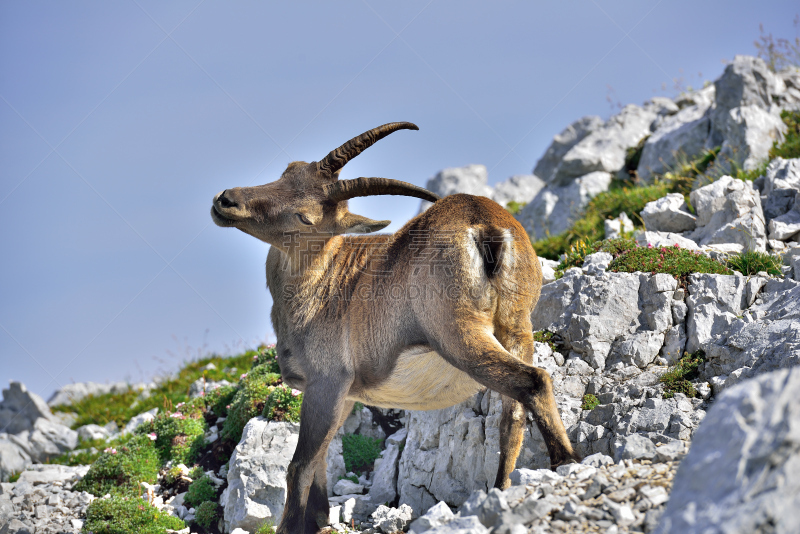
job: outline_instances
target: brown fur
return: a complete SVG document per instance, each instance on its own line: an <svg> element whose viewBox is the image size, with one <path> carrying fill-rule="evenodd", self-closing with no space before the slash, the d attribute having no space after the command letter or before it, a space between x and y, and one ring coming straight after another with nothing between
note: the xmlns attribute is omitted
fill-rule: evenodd
<svg viewBox="0 0 800 534"><path fill-rule="evenodd" d="M356 399L374 405L429 409L455 404L483 385L502 394L501 459L495 487L506 488L521 445L526 410L530 411L547 444L552 467L577 459L559 417L548 373L532 366L533 342L530 315L541 291L541 269L526 232L508 212L487 198L458 194L440 200L393 235L343 236L347 231L368 231L385 226L389 221L373 221L348 212L346 202L332 203L322 194L322 186L337 178L321 176L315 163L294 162L277 182L252 188L227 190L215 197L212 216L219 226L234 226L272 245L266 263L267 282L273 298L272 319L277 339L278 360L285 383L304 391L299 443L287 473L287 502L278 533L317 532L327 518L325 457L328 445Z"/></svg>

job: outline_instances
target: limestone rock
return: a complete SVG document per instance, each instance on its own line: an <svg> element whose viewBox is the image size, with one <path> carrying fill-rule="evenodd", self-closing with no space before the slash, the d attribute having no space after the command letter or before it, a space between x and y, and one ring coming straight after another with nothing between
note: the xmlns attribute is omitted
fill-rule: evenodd
<svg viewBox="0 0 800 534"><path fill-rule="evenodd" d="M569 181L564 185L550 185L542 189L516 216L527 232L537 239L541 239L547 235L555 235L571 227L575 219L582 214L583 209L594 196L608 189L612 176L607 172L592 172Z"/></svg>
<svg viewBox="0 0 800 534"><path fill-rule="evenodd" d="M412 517L412 508L404 504L397 508L390 508L381 504L371 516L372 521L376 528L386 534L392 534L398 531L403 531L411 521Z"/></svg>
<svg viewBox="0 0 800 534"><path fill-rule="evenodd" d="M636 146L640 140L651 133L650 127L658 114L654 106L640 107L632 104L627 106L618 114L612 117L601 127L591 132L567 151L557 169L553 184L563 186L578 177L597 171L616 173L624 166L627 148Z"/></svg>
<svg viewBox="0 0 800 534"><path fill-rule="evenodd" d="M128 434L133 432L140 426L146 422L150 421L154 419L158 412L158 408L154 408L148 411L143 412L133 417L126 425L122 431L122 435Z"/></svg>
<svg viewBox="0 0 800 534"><path fill-rule="evenodd" d="M22 382L11 381L8 388L3 390L3 399L0 403L0 432L15 434L25 430L31 430L39 418L54 420L49 408L40 396L28 390Z"/></svg>
<svg viewBox="0 0 800 534"><path fill-rule="evenodd" d="M296 448L300 424L268 421L260 416L249 421L244 429L242 437L229 461L227 500L223 503L225 528L229 531L238 527L253 532L268 518L278 523L282 515L286 496L286 471Z"/></svg>
<svg viewBox="0 0 800 534"><path fill-rule="evenodd" d="M397 498L398 468L400 454L400 450L404 447L408 432L406 428L404 428L389 436L386 441L386 447L382 453L380 463L376 462L376 467L372 478L373 482L369 492L372 502L381 503L387 502L392 504Z"/></svg>
<svg viewBox="0 0 800 534"><path fill-rule="evenodd" d="M658 200L647 203L644 209L640 214L647 230L654 231L679 233L695 229L696 221L696 217L688 213L685 201L683 195L676 193L672 193Z"/></svg>
<svg viewBox="0 0 800 534"><path fill-rule="evenodd" d="M634 231L634 225L626 213L622 212L617 218L604 220L604 231L605 239L613 239L621 237L623 233L629 233Z"/></svg>
<svg viewBox="0 0 800 534"><path fill-rule="evenodd" d="M621 455L621 459L645 459L650 460L654 458L656 454L656 448L651 440L639 434L633 434L624 438Z"/></svg>
<svg viewBox="0 0 800 534"><path fill-rule="evenodd" d="M553 141L535 167L533 173L547 183L553 182L564 155L574 146L592 132L600 128L603 124L602 118L595 116L585 116L571 124L559 134L553 137Z"/></svg>
<svg viewBox="0 0 800 534"><path fill-rule="evenodd" d="M800 370L796 367L770 373L745 382L722 393L712 406L705 420L695 435L690 452L683 461L676 475L669 502L656 532L662 533L675 532L695 533L706 532L746 533L765 532L787 533L800 531L800 461L800 402L796 393L800 387ZM703 473L714 473L714 476L697 476Z"/></svg>
<svg viewBox="0 0 800 534"><path fill-rule="evenodd" d="M719 130L724 139L721 150L714 165L728 173L730 166L729 162L734 162L743 169L748 170L754 169L764 160L768 158L769 152L774 143L783 141L786 126L779 116L754 105L732 108L725 114L716 114L715 128Z"/></svg>
<svg viewBox="0 0 800 534"><path fill-rule="evenodd" d="M745 306L746 292L746 279L739 273L733 275L691 274L689 278L688 316L686 326L687 339L686 351L692 353L716 340L724 342L730 330L730 326L735 322Z"/></svg>
<svg viewBox="0 0 800 534"><path fill-rule="evenodd" d="M23 471L27 465L31 463L30 455L14 440L10 438L8 434L4 433L0 433L0 481L7 481L12 474Z"/></svg>
<svg viewBox="0 0 800 534"><path fill-rule="evenodd" d="M355 483L350 480L346 479L341 479L334 483L333 490L334 495L347 495L362 494L364 491L364 486L361 484Z"/></svg>
<svg viewBox="0 0 800 534"><path fill-rule="evenodd" d="M750 250L766 250L766 230L759 196L750 183L724 176L718 180L691 193L690 197L697 214L697 228L690 237L700 245L723 244L739 244Z"/></svg>
<svg viewBox="0 0 800 534"><path fill-rule="evenodd" d="M791 209L780 215L775 217L770 221L768 226L769 232L769 239L784 241L797 241L800 237L800 191L788 190L793 192L794 196ZM786 190L776 190L779 191L788 191Z"/></svg>
<svg viewBox="0 0 800 534"><path fill-rule="evenodd" d="M723 319L712 320L714 325L719 324L725 333L701 345L706 351L706 362L704 374L708 379L715 378L717 388L727 387L741 380L764 373L800 364L800 283L791 280L768 279L755 302L741 317L731 317L738 298L733 296ZM718 290L739 291L729 286Z"/></svg>
<svg viewBox="0 0 800 534"><path fill-rule="evenodd" d="M141 384L131 385L123 381L105 384L103 383L87 382L68 384L53 393L46 403L51 407L67 404L71 404L89 396L96 396L111 393L122 393L132 389L140 391L146 391L150 385L146 384Z"/></svg>
<svg viewBox="0 0 800 534"><path fill-rule="evenodd" d="M645 143L637 170L638 177L646 182L651 182L654 174L662 174L675 165L678 157L692 158L698 155L704 150L711 126L711 121L708 113L713 101L715 90L713 85L699 91L704 94L696 97L696 103L686 106L676 114L668 117L657 123L657 127Z"/></svg>
<svg viewBox="0 0 800 534"><path fill-rule="evenodd" d="M639 246L652 246L657 248L664 247L672 247L677 245L681 248L689 250L698 250L699 248L696 242L679 234L670 232L663 232L645 231L637 230L634 234L634 238Z"/></svg>
<svg viewBox="0 0 800 534"><path fill-rule="evenodd" d="M485 165L473 164L468 166L443 169L426 183L426 189L442 197L458 193L464 193L481 196L492 197L492 188L487 185L488 173ZM420 213L426 210L432 203L423 200L420 207Z"/></svg>
<svg viewBox="0 0 800 534"><path fill-rule="evenodd" d="M507 180L496 184L490 197L505 208L510 201L515 201L521 203L527 203L531 201L542 188L546 185L544 181L537 176L533 175L515 175Z"/></svg>
<svg viewBox="0 0 800 534"><path fill-rule="evenodd" d="M423 515L411 523L409 529L409 533L419 534L428 531L433 528L446 524L453 520L455 516L448 505L442 501L432 507Z"/></svg>

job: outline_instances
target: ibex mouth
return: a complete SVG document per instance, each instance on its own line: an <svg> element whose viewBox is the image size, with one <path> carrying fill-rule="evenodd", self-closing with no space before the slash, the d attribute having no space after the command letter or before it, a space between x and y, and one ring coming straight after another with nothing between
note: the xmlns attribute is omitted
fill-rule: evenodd
<svg viewBox="0 0 800 534"><path fill-rule="evenodd" d="M211 212L211 216L213 221L217 226L224 227L229 227L234 226L235 221L221 214L212 203Z"/></svg>

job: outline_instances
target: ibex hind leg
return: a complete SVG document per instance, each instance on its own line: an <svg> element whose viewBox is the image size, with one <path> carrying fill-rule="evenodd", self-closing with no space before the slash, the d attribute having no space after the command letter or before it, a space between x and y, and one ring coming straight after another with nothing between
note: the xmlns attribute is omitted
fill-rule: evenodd
<svg viewBox="0 0 800 534"><path fill-rule="evenodd" d="M580 461L569 441L554 398L551 380L548 373L542 369L529 365L515 358L489 332L491 327L465 323L466 327L450 333L443 332L437 350L448 362L468 374L479 383L520 403L531 413L545 441L551 460L551 468L573 461ZM510 438L519 423L515 423L512 418L506 418ZM514 440L510 440L504 470L508 469L512 461L511 446Z"/></svg>
<svg viewBox="0 0 800 534"><path fill-rule="evenodd" d="M526 412L524 406L519 402L510 397L502 395L502 413L500 423L500 457L499 466L494 486L499 489L507 489L510 485L509 475L515 468L523 439L526 422ZM496 328L495 335L498 340L508 351L512 356L528 364L532 363L534 350L533 337L529 329L523 325L523 330L517 336L502 328Z"/></svg>

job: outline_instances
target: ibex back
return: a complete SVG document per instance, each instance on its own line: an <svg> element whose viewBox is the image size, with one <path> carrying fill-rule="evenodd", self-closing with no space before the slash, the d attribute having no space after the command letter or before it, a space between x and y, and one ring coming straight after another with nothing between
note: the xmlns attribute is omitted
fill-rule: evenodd
<svg viewBox="0 0 800 534"><path fill-rule="evenodd" d="M298 446L288 469L286 506L278 529L279 534L316 533L329 522L325 453L331 440L356 401L375 406L420 410L445 408L466 399L484 386L502 394L500 465L494 486L506 488L520 449L527 408L546 441L552 468L577 459L558 413L548 373L531 365L534 349L530 315L539 297L542 279L539 262L523 228L506 210L487 198L460 194L441 199L423 188L386 178L339 179L339 171L351 159L378 140L399 129L419 129L411 123L390 123L355 137L316 163L292 162L277 182L255 187L228 189L215 196L211 213L216 225L237 228L272 245L266 262L267 282L273 298L272 319L283 381L304 392ZM406 195L431 201L435 204L392 235L356 236L342 234L367 233L385 228L391 221L376 221L348 212L347 199L371 195Z"/></svg>

